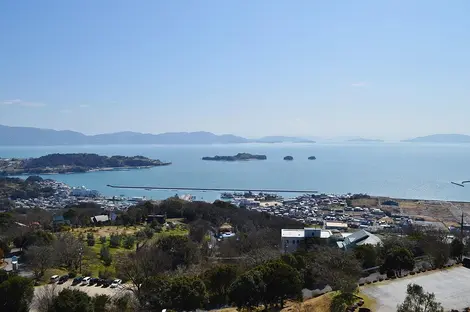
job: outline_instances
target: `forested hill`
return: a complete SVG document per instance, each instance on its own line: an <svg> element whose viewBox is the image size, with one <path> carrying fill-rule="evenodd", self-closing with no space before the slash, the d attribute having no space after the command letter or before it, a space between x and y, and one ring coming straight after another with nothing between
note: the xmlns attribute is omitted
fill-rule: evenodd
<svg viewBox="0 0 470 312"><path fill-rule="evenodd" d="M68 154L50 154L36 158L22 159L0 159L0 174L8 175L23 174L65 173L74 172L84 172L92 170L101 170L109 168L124 168L147 167L169 165L170 163L152 159L142 156L135 156L131 157L123 156L112 156L110 157L87 153L72 153Z"/></svg>

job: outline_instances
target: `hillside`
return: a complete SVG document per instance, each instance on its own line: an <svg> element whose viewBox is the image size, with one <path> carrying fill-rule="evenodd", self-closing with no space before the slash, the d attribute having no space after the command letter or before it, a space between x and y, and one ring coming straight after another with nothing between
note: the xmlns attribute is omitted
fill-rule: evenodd
<svg viewBox="0 0 470 312"><path fill-rule="evenodd" d="M470 136L468 135L456 134L435 134L431 135L419 137L418 137L406 140L401 141L403 142L422 143L470 143Z"/></svg>
<svg viewBox="0 0 470 312"><path fill-rule="evenodd" d="M73 154L49 154L38 158L20 159L0 159L0 175L36 174L65 173L87 172L93 170L103 170L119 168L128 168L151 167L168 165L172 163L161 162L160 160L155 160L140 156L127 157L125 156L114 156L108 157L95 154L79 153Z"/></svg>

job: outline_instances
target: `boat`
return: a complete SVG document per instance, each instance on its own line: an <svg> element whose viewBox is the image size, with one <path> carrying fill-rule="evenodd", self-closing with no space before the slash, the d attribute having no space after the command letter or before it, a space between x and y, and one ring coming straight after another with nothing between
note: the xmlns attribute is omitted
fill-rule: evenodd
<svg viewBox="0 0 470 312"><path fill-rule="evenodd" d="M232 193L224 192L223 193L222 192L220 196L221 198L222 199L230 199L234 198L234 195Z"/></svg>

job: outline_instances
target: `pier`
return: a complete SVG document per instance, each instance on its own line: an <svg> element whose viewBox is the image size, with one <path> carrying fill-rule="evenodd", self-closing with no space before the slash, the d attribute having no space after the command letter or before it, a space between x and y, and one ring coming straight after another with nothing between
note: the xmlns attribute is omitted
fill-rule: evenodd
<svg viewBox="0 0 470 312"><path fill-rule="evenodd" d="M125 189L133 189L156 190L173 190L180 191L178 190L185 191L204 191L227 192L239 192L272 193L294 193L313 194L318 193L317 191L307 190L297 190L275 189L254 189L232 188L206 188L184 187L174 187L152 186L128 186L112 185L108 184L107 186L112 188Z"/></svg>

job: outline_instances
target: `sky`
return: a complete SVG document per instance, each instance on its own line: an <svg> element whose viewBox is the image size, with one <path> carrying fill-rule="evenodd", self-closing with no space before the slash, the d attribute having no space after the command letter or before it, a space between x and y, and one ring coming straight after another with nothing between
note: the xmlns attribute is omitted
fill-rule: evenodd
<svg viewBox="0 0 470 312"><path fill-rule="evenodd" d="M455 133L470 134L470 49L470 0L443 1L431 0L284 1L272 0L243 1L187 0L183 1L127 0L44 0L40 1L0 1L0 124L74 130L89 134L125 131L156 133L179 131L210 131L218 134L229 133L250 137L270 135L323 136L359 136L373 138L398 139L437 133Z"/></svg>

